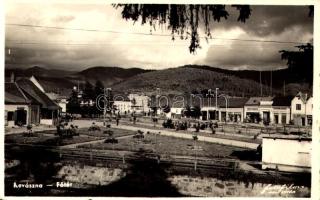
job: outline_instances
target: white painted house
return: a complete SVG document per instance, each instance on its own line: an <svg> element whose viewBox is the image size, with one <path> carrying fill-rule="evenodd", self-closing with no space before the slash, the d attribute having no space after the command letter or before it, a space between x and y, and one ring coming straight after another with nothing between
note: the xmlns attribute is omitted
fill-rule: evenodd
<svg viewBox="0 0 320 200"><path fill-rule="evenodd" d="M312 123L312 118L313 102L313 98L307 94L305 93L300 92L292 99L291 104L291 119L292 119L294 124L297 125L304 126L313 124Z"/></svg>

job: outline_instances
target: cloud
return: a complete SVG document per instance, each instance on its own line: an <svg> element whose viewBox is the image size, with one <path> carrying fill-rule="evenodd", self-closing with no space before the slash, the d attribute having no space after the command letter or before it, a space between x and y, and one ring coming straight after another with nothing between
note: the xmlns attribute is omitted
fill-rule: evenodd
<svg viewBox="0 0 320 200"><path fill-rule="evenodd" d="M53 18L53 22L59 24L63 24L71 21L75 19L75 17L70 15L69 16L67 15L58 15L60 16L55 16L57 17Z"/></svg>
<svg viewBox="0 0 320 200"><path fill-rule="evenodd" d="M196 55L190 54L188 48L190 41L177 39L173 42L170 37L142 35L136 35L130 33L150 33L150 25L141 26L139 22L133 25L132 21L126 21L121 18L121 10L117 10L110 5L104 4L94 5L96 4L28 3L22 4L9 2L6 8L6 23L30 24L44 26L65 27L73 29L108 30L115 31L119 33L92 31L87 31L24 27L6 26L6 49L10 48L12 53L6 56L6 67L27 67L36 65L51 68L67 68L73 70L81 70L93 66L108 66L137 67L155 69L174 67L189 64L204 64L226 68L238 69L243 68L253 69L258 68L285 67L285 63L280 58L278 51L284 48L292 48L292 44L259 43L219 40L212 40L207 43L201 38L202 49L198 50ZM274 40L291 41L313 41L313 19L307 16L308 10L306 6L253 6L252 15L246 23L237 22L238 14L234 8L228 7L230 11L230 16L228 20L213 24L214 28L212 29L213 37L228 38ZM154 33L161 34L170 34L169 30L158 28Z"/></svg>
<svg viewBox="0 0 320 200"><path fill-rule="evenodd" d="M281 59L281 54L278 52L281 50L297 50L295 48L296 44L286 43L279 43L257 42L236 41L228 42L224 41L222 42L217 42L211 45L207 53L207 57L202 64L204 64L217 67L221 67L231 69L250 69L263 70L285 68L287 67L285 61ZM279 34L275 33L270 34L266 37L259 37L255 36L255 38L259 40L272 41L309 41L313 39L313 35L305 30L303 26L292 26ZM229 31L232 32L238 32L238 34L233 35L233 38L249 38L254 36L254 33L248 33L247 30L239 29L240 28Z"/></svg>
<svg viewBox="0 0 320 200"><path fill-rule="evenodd" d="M298 26L304 27L305 31L309 33L313 33L313 17L309 17L309 10L308 6L289 6L279 5L275 6L269 5L267 6L259 5L251 6L252 11L250 18L244 23L238 22L237 18L240 13L230 6L226 7L230 14L230 17L226 20L224 20L219 23L214 23L215 29L222 29L229 30L238 27L244 30L251 35L259 37L264 37L275 34L280 34L293 27Z"/></svg>

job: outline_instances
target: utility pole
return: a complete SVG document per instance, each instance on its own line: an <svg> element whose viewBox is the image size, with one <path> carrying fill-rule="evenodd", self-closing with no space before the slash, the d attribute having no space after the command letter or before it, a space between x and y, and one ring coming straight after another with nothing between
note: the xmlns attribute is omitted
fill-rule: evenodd
<svg viewBox="0 0 320 200"><path fill-rule="evenodd" d="M270 85L271 95L272 97L272 69L271 71L271 80Z"/></svg>
<svg viewBox="0 0 320 200"><path fill-rule="evenodd" d="M285 84L285 80L284 80L283 93L284 96L287 94L285 93L286 91Z"/></svg>
<svg viewBox="0 0 320 200"><path fill-rule="evenodd" d="M211 89L208 90L208 96L209 98L208 101L209 99L208 103L208 107L212 106L211 105Z"/></svg>
<svg viewBox="0 0 320 200"><path fill-rule="evenodd" d="M106 126L106 122L105 118L106 112L106 88L103 88L104 98L104 103L103 118L103 125Z"/></svg>
<svg viewBox="0 0 320 200"><path fill-rule="evenodd" d="M78 90L77 91L79 95L79 90L80 92L79 87L79 79L77 82L77 88Z"/></svg>
<svg viewBox="0 0 320 200"><path fill-rule="evenodd" d="M218 92L219 88L214 89L216 90L216 97L215 95L216 99L216 107L215 105L216 110L215 114L215 118L217 118L217 116L216 116L218 112L217 108L218 110L217 106L217 102Z"/></svg>
<svg viewBox="0 0 320 200"><path fill-rule="evenodd" d="M260 95L262 98L262 84L261 71L259 71L260 77Z"/></svg>

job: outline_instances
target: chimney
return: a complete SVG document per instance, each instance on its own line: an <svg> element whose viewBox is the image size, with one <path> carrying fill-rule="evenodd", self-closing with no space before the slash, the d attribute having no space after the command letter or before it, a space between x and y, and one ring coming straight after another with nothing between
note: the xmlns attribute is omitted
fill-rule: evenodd
<svg viewBox="0 0 320 200"><path fill-rule="evenodd" d="M10 78L10 82L14 83L15 81L15 77L14 72L12 72Z"/></svg>

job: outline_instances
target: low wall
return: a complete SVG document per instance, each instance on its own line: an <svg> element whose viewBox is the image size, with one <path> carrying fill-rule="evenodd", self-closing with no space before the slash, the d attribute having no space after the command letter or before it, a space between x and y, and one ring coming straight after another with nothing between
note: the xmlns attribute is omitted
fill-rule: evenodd
<svg viewBox="0 0 320 200"><path fill-rule="evenodd" d="M125 176L125 174L123 170L103 167L99 167L75 165L66 165L62 167L58 173L58 177L62 178L66 181L69 181L75 183L83 184L98 185L106 185L110 184L110 183L118 180Z"/></svg>
<svg viewBox="0 0 320 200"><path fill-rule="evenodd" d="M288 185L278 185L262 183L248 183L237 181L226 181L215 178L203 177L192 177L184 175L175 175L169 176L168 181L174 186L175 186L180 193L187 196L212 197L224 197L228 196L241 197L294 197L310 197L310 188L302 186ZM58 173L58 177L66 181L72 182L81 187L86 184L93 185L107 185L113 182L117 181L126 176L126 174L124 170L117 168L112 168L104 167L68 164L63 166Z"/></svg>
<svg viewBox="0 0 320 200"><path fill-rule="evenodd" d="M311 189L303 186L283 185L275 185L259 183L248 183L233 181L224 181L213 178L187 177L189 176L174 176L169 178L171 182L178 190L181 193L188 196L215 197L223 197L227 196L242 197L251 197L255 196L268 197L305 197L310 196Z"/></svg>

